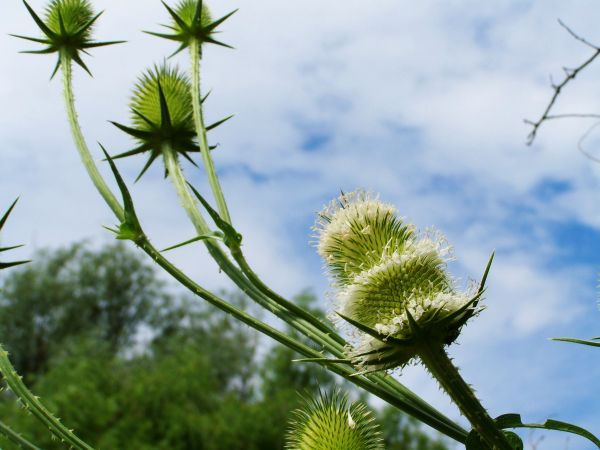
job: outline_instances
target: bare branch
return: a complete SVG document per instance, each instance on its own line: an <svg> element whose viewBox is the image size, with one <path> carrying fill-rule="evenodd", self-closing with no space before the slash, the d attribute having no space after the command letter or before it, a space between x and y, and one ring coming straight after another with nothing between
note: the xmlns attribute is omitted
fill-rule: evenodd
<svg viewBox="0 0 600 450"><path fill-rule="evenodd" d="M599 46L592 44L588 41L582 37L578 35L570 28L563 22L559 19L558 18L558 23L574 38L579 41L595 50L598 50Z"/></svg>
<svg viewBox="0 0 600 450"><path fill-rule="evenodd" d="M600 117L600 115L584 114L571 114L549 115L556 102L558 97L565 86L571 81L576 78L578 74L595 60L600 54L600 47L594 45L582 37L575 33L560 20L559 23L572 37L595 50L594 53L580 65L573 69L562 67L566 77L558 85L551 81L551 85L554 91L553 95L543 114L537 121L525 120L526 123L533 127L527 138L527 145L531 145L534 141L540 127L545 121L555 119L571 117L580 117L591 118Z"/></svg>

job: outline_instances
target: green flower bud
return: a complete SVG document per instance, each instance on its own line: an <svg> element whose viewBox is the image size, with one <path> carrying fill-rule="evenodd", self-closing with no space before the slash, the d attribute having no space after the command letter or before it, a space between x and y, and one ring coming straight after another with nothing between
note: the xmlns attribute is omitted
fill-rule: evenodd
<svg viewBox="0 0 600 450"><path fill-rule="evenodd" d="M134 89L130 104L130 108L132 112L132 123L139 129L147 131L157 131L161 129L163 117L163 112L161 108L161 98L159 85L163 92L170 118L170 123L173 135L186 134L195 136L195 129L192 114L192 102L190 82L187 76L176 68L165 65L147 71L141 75ZM160 143L161 139L173 137L156 133L154 141Z"/></svg>
<svg viewBox="0 0 600 450"><path fill-rule="evenodd" d="M165 26L174 32L170 34L151 32L146 33L180 43L180 47L172 54L175 55L189 46L191 42L195 41L201 44L210 43L230 48L230 46L215 39L216 28L237 11L237 10L230 13L217 20L213 21L210 13L203 0L181 0L174 9L170 7L163 1L163 4L169 13L172 19L172 23Z"/></svg>
<svg viewBox="0 0 600 450"><path fill-rule="evenodd" d="M304 407L293 412L293 416L287 436L286 449L294 450L383 450L383 442L379 428L372 414L362 402L349 403L347 396L343 396L336 392L331 396L322 394L315 400L306 399Z"/></svg>
<svg viewBox="0 0 600 450"><path fill-rule="evenodd" d="M79 55L81 51L86 52L91 48L109 45L124 41L98 42L92 42L92 36L93 26L102 13L95 14L91 4L88 0L52 0L46 8L45 21L40 18L25 0L23 1L33 19L44 34L44 38L35 38L17 35L12 36L47 45L43 50L28 51L23 53L46 54L59 53L67 56L78 64L89 73L91 73ZM60 56L52 74L52 78L60 68L61 61Z"/></svg>
<svg viewBox="0 0 600 450"><path fill-rule="evenodd" d="M113 157L118 158L149 152L150 156L147 163L138 178L142 176L155 159L159 157L165 146L190 160L188 153L199 151L192 113L192 101L189 78L176 68L164 65L146 71L139 79L135 87L130 104L132 115L132 127L112 122L119 128L134 137L138 141L139 146L129 151Z"/></svg>
<svg viewBox="0 0 600 450"><path fill-rule="evenodd" d="M454 281L447 272L446 264L450 249L441 235L433 233L418 236L413 225L407 224L397 216L395 208L362 191L357 191L340 197L322 211L317 222L318 251L325 261L334 281L336 307L340 316L363 331L359 336L357 344L348 352L351 360L359 366L376 370L403 366L418 354L418 348L423 339L440 346L452 343L458 336L460 328L473 313L478 296L457 291Z"/></svg>

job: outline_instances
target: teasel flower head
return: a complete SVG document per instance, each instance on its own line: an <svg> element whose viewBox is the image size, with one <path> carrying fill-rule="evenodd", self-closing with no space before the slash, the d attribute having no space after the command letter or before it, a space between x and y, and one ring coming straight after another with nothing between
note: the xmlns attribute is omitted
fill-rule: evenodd
<svg viewBox="0 0 600 450"><path fill-rule="evenodd" d="M42 32L44 37L38 38L17 35L13 36L46 45L45 49L22 52L24 53L43 54L62 53L68 56L91 75L90 71L81 58L80 52L87 53L88 49L120 43L125 41L93 42L92 37L93 26L102 13L96 14L88 0L53 0L47 5L44 17L40 18L27 2L23 0L24 5ZM61 64L60 56L51 77L56 74Z"/></svg>
<svg viewBox="0 0 600 450"><path fill-rule="evenodd" d="M424 343L443 346L451 343L458 337L461 327L478 309L477 305L482 291L459 292L452 277L447 272L447 263L451 249L441 234L433 232L419 234L414 226L401 219L392 205L381 202L376 196L363 191L342 194L320 213L315 227L318 251L324 260L333 280L336 313L346 322L358 329L356 343L347 353L353 363L367 371L401 367L417 356L419 347Z"/></svg>
<svg viewBox="0 0 600 450"><path fill-rule="evenodd" d="M130 102L131 118L132 123L130 127L112 121L115 126L133 137L139 144L136 148L113 157L115 159L149 152L149 157L138 178L142 176L150 166L161 154L165 146L192 161L188 153L199 152L192 113L192 99L190 91L190 83L188 77L176 68L163 64L146 71L139 79L136 85Z"/></svg>
<svg viewBox="0 0 600 450"><path fill-rule="evenodd" d="M321 393L316 399L304 399L304 405L293 413L286 439L286 449L291 450L380 450L384 449L381 433L373 415L362 402L349 402L347 396L335 392L331 395Z"/></svg>
<svg viewBox="0 0 600 450"><path fill-rule="evenodd" d="M174 55L188 47L192 41L196 41L201 44L210 43L230 48L232 47L215 39L215 35L220 32L216 28L236 12L236 10L218 19L213 21L209 10L203 0L181 0L173 9L163 1L163 4L169 13L172 20L170 24L164 26L172 32L171 34L152 32L146 32L146 33L180 43L179 48L172 54Z"/></svg>

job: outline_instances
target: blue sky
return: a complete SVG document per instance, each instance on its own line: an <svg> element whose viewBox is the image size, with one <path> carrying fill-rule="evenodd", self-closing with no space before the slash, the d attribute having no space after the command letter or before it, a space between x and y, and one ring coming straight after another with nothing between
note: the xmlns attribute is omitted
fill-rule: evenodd
<svg viewBox="0 0 600 450"><path fill-rule="evenodd" d="M556 23L558 17L590 40L600 42L595 1L523 1L453 2L378 0L374 2L253 0L250 4L221 0L212 6L216 16L239 6L240 10L224 27L223 39L237 48L233 51L213 47L205 53L203 80L214 91L206 105L209 121L236 112L236 118L211 134L212 143L221 143L215 155L235 222L245 237L246 253L257 269L275 288L290 296L308 286L323 297L329 288L318 258L308 243L315 212L339 192L363 187L377 192L420 228L434 226L446 234L455 249L454 273L464 280L479 277L492 250L498 252L489 282L486 311L469 326L451 353L493 415L519 411L529 422L553 418L576 422L600 434L599 352L548 341L549 337L567 335L586 337L600 334L600 313L596 307L600 251L600 166L579 154L576 143L592 122L559 121L543 126L536 144L527 148L525 118L538 118L550 96L549 78L562 79L561 66L577 66L591 51L568 36ZM22 200L2 240L29 244L19 256L28 256L34 249L89 238L100 244L109 238L100 226L115 222L85 177L70 140L60 99L60 80L48 81L54 59L17 54L29 45L6 35L37 33L19 0L5 3L0 19L0 104L0 204L6 205L19 194ZM169 44L138 32L167 20L159 0L96 0L95 6L106 11L96 32L99 39L128 39L127 45L97 50L88 60L94 79L76 71L77 102L89 143L101 141L114 153L128 148L132 143L106 120L127 121L127 98L139 72L173 50ZM160 248L194 235L158 165L132 188L145 227ZM560 98L556 112L598 112L600 64L589 68ZM198 246L173 252L173 258L208 288L230 286ZM451 416L463 420L421 368L411 367L402 374L403 382ZM144 159L130 159L119 166L132 183ZM538 449L564 448L564 436L549 435ZM587 449L586 442L571 438L568 449ZM203 175L188 168L191 178L205 188ZM599 136L590 135L585 147L593 153ZM45 2L30 1L38 11ZM175 60L186 68L185 57Z"/></svg>

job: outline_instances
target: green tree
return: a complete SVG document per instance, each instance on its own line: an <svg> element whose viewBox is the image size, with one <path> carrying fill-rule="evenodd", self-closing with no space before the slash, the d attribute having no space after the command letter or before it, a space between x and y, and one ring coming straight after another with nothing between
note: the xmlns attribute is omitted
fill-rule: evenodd
<svg viewBox="0 0 600 450"><path fill-rule="evenodd" d="M61 350L69 339L87 334L108 346L110 351L117 352L129 345L141 324L148 320L151 305L157 305L166 300L167 296L152 267L121 244L113 244L96 251L83 244L76 244L63 249L39 252L34 256L35 262L7 275L0 287L0 340L11 354L13 363L18 371L27 379L46 370L50 357Z"/></svg>
<svg viewBox="0 0 600 450"><path fill-rule="evenodd" d="M317 365L291 362L299 356L284 347L276 346L238 321L194 299L168 294L168 287L157 281L155 272L132 252L117 244L96 252L80 243L63 250L42 252L30 266L8 274L3 283L0 323L6 324L14 335L1 331L36 394L40 395L49 408L84 439L99 449L174 450L282 450L289 413L299 405L299 391L314 395L318 389L330 389L342 382ZM445 450L443 444L431 439L413 422L400 413L385 410L382 424L390 449L425 450ZM5 393L0 404L0 418L46 450L63 449L39 423L19 409L10 393ZM304 307L317 310L314 296L304 292L295 300ZM243 296L227 294L228 300L247 310L254 308ZM37 360L41 341L45 347L43 365ZM10 450L14 445L0 438L2 448ZM36 323L42 323L44 328L37 330Z"/></svg>

